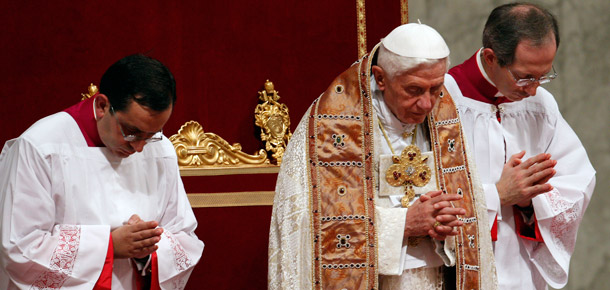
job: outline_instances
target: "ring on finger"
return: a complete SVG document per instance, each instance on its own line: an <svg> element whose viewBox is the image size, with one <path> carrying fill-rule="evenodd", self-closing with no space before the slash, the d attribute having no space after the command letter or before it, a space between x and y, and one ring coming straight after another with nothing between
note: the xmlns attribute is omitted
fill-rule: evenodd
<svg viewBox="0 0 610 290"><path fill-rule="evenodd" d="M435 229L437 227L441 225L442 224L438 221L435 221L434 225L433 223L433 228Z"/></svg>

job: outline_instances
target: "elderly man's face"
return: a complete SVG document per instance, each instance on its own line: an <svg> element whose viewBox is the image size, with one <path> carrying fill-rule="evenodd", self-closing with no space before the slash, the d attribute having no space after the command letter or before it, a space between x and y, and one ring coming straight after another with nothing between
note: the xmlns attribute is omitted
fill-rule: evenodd
<svg viewBox="0 0 610 290"><path fill-rule="evenodd" d="M380 90L384 92L384 100L386 104L395 116L403 123L415 124L422 123L433 108L440 94L444 81L444 77L446 70L446 61L440 61L430 65L421 65L415 68L405 72L396 74L393 78L388 79L382 68L378 66L373 66L373 72Z"/></svg>

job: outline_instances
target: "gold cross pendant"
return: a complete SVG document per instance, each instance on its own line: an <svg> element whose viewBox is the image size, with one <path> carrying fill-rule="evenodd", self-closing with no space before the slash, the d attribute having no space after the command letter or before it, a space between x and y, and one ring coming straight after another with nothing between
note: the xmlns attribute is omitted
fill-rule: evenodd
<svg viewBox="0 0 610 290"><path fill-rule="evenodd" d="M386 172L386 181L392 186L405 186L405 195L401 200L401 205L404 207L409 207L410 202L414 199L415 195L413 186L421 187L426 185L430 181L431 175L431 169L426 165L427 157L422 157L420 149L414 145L408 145L401 153L400 157L394 156L393 159L394 164L389 167Z"/></svg>

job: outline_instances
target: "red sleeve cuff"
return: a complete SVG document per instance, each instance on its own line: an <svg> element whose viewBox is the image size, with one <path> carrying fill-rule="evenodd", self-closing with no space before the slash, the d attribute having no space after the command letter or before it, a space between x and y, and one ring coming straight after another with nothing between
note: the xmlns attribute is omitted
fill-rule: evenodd
<svg viewBox="0 0 610 290"><path fill-rule="evenodd" d="M544 242L539 229L535 213L534 211L533 215L534 222L532 225L528 225L524 222L523 217L521 211L517 206L513 206L513 210L515 222L515 229L518 236L524 239L539 242Z"/></svg>
<svg viewBox="0 0 610 290"><path fill-rule="evenodd" d="M491 240L493 241L497 241L497 229L498 225L497 220L497 214L494 219L494 221L491 230Z"/></svg>
<svg viewBox="0 0 610 290"><path fill-rule="evenodd" d="M158 263L157 256L156 252L153 252L151 256L152 261L151 262L151 290L161 290L160 284L159 282L158 267Z"/></svg>
<svg viewBox="0 0 610 290"><path fill-rule="evenodd" d="M103 268L99 278L94 287L93 290L111 290L112 282L113 260L114 256L113 249L112 235L110 234L108 249Z"/></svg>

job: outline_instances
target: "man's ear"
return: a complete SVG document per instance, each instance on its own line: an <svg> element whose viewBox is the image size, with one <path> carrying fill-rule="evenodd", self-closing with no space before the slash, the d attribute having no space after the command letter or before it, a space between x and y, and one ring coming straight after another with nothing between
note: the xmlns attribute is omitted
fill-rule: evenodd
<svg viewBox="0 0 610 290"><path fill-rule="evenodd" d="M482 52L483 61L489 66L492 66L497 59L497 58L494 52L491 48L484 48Z"/></svg>
<svg viewBox="0 0 610 290"><path fill-rule="evenodd" d="M105 114L109 113L109 108L110 104L107 96L103 94L98 94L95 96L94 103L94 113L96 121L100 120Z"/></svg>
<svg viewBox="0 0 610 290"><path fill-rule="evenodd" d="M386 78L386 74L384 70L379 66L375 65L372 66L372 71L375 78L375 80L380 90L383 91L385 90Z"/></svg>

